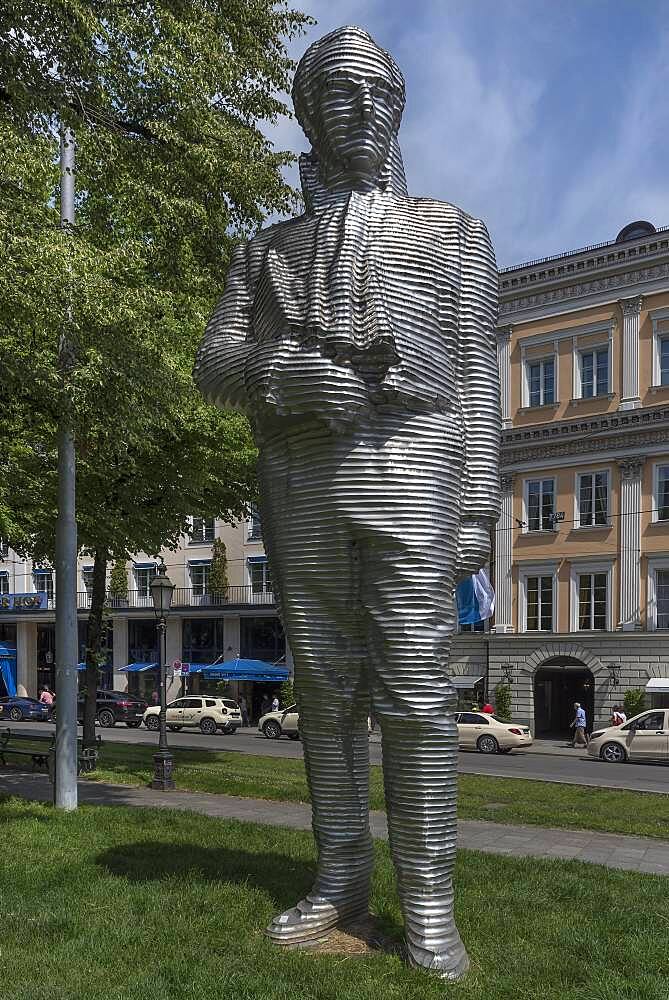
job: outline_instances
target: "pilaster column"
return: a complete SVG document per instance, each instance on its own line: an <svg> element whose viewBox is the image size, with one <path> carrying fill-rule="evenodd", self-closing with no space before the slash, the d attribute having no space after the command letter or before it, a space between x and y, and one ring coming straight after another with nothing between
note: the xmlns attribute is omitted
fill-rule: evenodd
<svg viewBox="0 0 669 1000"><path fill-rule="evenodd" d="M113 617L113 655L112 659L113 669L113 688L117 691L127 691L128 685L128 674L124 672L120 672L120 668L129 664L128 651L128 619L124 617Z"/></svg>
<svg viewBox="0 0 669 1000"><path fill-rule="evenodd" d="M510 344L512 329L511 324L497 329L497 353L500 383L501 413L503 429L511 427L511 352Z"/></svg>
<svg viewBox="0 0 669 1000"><path fill-rule="evenodd" d="M37 697L37 623L23 620L18 622L16 626L17 636L16 644L17 648L17 695L22 696Z"/></svg>
<svg viewBox="0 0 669 1000"><path fill-rule="evenodd" d="M634 459L619 460L621 478L620 543L619 571L620 575L620 628L625 631L632 631L641 627L640 603L640 572L641 504L641 478L644 459Z"/></svg>
<svg viewBox="0 0 669 1000"><path fill-rule="evenodd" d="M183 620L179 617L171 616L167 618L166 644L167 696L169 701L179 696L181 689L181 678L175 678L171 672L170 667L174 660L181 660L182 656L182 632Z"/></svg>
<svg viewBox="0 0 669 1000"><path fill-rule="evenodd" d="M641 308L643 300L643 296L636 296L619 300L623 316L622 337L622 378L620 410L625 410L637 408L641 405L639 390L639 333Z"/></svg>
<svg viewBox="0 0 669 1000"><path fill-rule="evenodd" d="M496 596L494 632L498 634L510 633L514 631L512 614L513 610L512 565L513 535L513 495L514 475L506 473L501 476L501 511L495 534L495 592Z"/></svg>

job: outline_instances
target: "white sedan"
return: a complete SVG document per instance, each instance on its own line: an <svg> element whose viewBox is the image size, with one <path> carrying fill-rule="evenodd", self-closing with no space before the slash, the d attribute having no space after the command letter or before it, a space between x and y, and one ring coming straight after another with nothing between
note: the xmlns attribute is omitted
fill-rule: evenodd
<svg viewBox="0 0 669 1000"><path fill-rule="evenodd" d="M669 709L654 709L637 715L621 726L610 726L592 733L588 746L588 754L610 763L621 763L627 760L662 760L669 763Z"/></svg>
<svg viewBox="0 0 669 1000"><path fill-rule="evenodd" d="M482 753L494 753L499 752L508 753L513 749L520 749L530 746L533 741L530 729L522 724L504 722L493 715L480 712L469 711L456 713L456 721L458 729L459 747L463 749L475 749Z"/></svg>

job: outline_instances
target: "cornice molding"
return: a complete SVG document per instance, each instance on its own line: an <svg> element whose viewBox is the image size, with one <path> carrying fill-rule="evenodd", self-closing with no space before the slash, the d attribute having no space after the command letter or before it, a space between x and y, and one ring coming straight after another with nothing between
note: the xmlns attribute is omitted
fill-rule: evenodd
<svg viewBox="0 0 669 1000"><path fill-rule="evenodd" d="M636 270L630 270L584 281L564 285L508 299L503 291L499 307L500 317L547 305L586 297L604 292L612 291L632 285L669 278L669 261Z"/></svg>
<svg viewBox="0 0 669 1000"><path fill-rule="evenodd" d="M503 468L535 460L594 454L632 448L638 449L663 445L669 452L669 407L649 410L637 410L578 421L573 420L524 429L513 429L502 433L501 464ZM629 459L621 459L621 463L633 461Z"/></svg>

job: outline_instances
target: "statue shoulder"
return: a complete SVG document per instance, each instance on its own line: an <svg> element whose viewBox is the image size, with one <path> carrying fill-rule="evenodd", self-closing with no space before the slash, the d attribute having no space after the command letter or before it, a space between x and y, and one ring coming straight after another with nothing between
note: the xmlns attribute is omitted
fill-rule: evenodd
<svg viewBox="0 0 669 1000"><path fill-rule="evenodd" d="M404 205L409 212L418 216L427 223L431 223L441 226L456 227L465 237L478 231L485 231L485 224L480 220L452 203L427 197L416 197L407 196L396 199L399 203Z"/></svg>

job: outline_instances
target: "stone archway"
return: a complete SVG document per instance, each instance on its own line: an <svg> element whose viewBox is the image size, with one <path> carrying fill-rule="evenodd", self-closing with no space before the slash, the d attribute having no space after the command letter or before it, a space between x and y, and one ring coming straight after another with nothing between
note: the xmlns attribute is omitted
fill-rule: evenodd
<svg viewBox="0 0 669 1000"><path fill-rule="evenodd" d="M607 676L607 672L601 660L589 650L577 643L547 643L529 654L520 669L527 675L527 685L531 694L531 725L536 736L569 737L574 702L579 702L585 708L588 722L588 728L592 729L595 717L595 694L598 676Z"/></svg>

